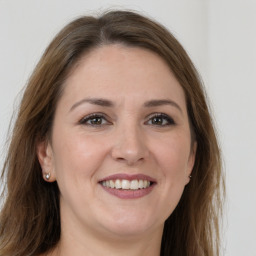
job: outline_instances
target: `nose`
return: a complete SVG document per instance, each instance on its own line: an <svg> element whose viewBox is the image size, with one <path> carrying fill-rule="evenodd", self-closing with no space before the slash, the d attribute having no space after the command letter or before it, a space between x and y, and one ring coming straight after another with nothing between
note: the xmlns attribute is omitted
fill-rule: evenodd
<svg viewBox="0 0 256 256"><path fill-rule="evenodd" d="M130 127L123 128L119 128L114 137L114 142L111 154L112 154L112 158L113 158L117 161L123 162L130 166L135 165L140 162L142 162L148 157L149 153L148 146L147 148L145 137L139 127L134 127L128 126Z"/></svg>

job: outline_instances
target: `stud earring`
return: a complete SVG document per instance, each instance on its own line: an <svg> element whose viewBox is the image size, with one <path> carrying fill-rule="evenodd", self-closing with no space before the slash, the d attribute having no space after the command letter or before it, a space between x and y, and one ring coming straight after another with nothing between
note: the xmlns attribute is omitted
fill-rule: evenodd
<svg viewBox="0 0 256 256"><path fill-rule="evenodd" d="M192 175L189 175L189 178L192 178Z"/></svg>
<svg viewBox="0 0 256 256"><path fill-rule="evenodd" d="M46 173L48 174L45 174L45 179L48 180L50 179L50 173Z"/></svg>

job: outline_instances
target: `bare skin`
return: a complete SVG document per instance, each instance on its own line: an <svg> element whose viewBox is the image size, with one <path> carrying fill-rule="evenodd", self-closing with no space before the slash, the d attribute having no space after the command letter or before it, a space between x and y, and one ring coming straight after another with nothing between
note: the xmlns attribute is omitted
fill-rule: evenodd
<svg viewBox="0 0 256 256"><path fill-rule="evenodd" d="M191 136L185 98L183 90L165 62L156 54L140 48L130 48L119 45L109 45L100 47L84 57L66 81L64 92L57 106L51 141L38 144L38 156L44 175L48 172L52 173L48 182L57 181L60 191L61 228L61 238L59 244L52 252L44 255L59 256L100 256L104 255L151 256L159 256L164 222L177 206L194 164L196 144L191 146ZM129 187L116 188L119 177L123 186ZM145 180L144 187L138 188L139 180Z"/></svg>

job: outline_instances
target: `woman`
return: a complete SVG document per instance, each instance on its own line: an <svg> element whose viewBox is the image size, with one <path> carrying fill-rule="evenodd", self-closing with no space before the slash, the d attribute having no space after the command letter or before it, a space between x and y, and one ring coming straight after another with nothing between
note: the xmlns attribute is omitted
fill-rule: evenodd
<svg viewBox="0 0 256 256"><path fill-rule="evenodd" d="M208 255L219 255L219 219L222 203L222 180L220 153L213 126L199 78L193 65L183 48L167 30L155 22L132 12L114 11L98 17L82 17L69 24L59 33L46 50L29 81L23 97L2 174L7 180L5 193L6 197L0 219L1 255L135 255Z"/></svg>

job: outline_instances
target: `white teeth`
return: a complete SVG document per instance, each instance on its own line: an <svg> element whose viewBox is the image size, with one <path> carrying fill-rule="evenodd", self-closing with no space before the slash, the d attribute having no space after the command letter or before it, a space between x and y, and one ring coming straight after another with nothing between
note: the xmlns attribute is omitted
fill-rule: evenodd
<svg viewBox="0 0 256 256"><path fill-rule="evenodd" d="M132 180L130 183L130 189L131 189L135 190L139 188L139 184L138 180Z"/></svg>
<svg viewBox="0 0 256 256"><path fill-rule="evenodd" d="M130 189L130 181L126 180L122 180L122 189Z"/></svg>
<svg viewBox="0 0 256 256"><path fill-rule="evenodd" d="M116 180L115 183L115 188L117 189L121 189L122 187L121 181L120 180ZM114 181L113 180L113 182L114 182Z"/></svg>
<svg viewBox="0 0 256 256"><path fill-rule="evenodd" d="M143 180L139 180L138 188L139 187L141 190L144 186L144 184Z"/></svg>
<svg viewBox="0 0 256 256"><path fill-rule="evenodd" d="M113 180L110 180L110 187L113 188L115 187L115 184Z"/></svg>
<svg viewBox="0 0 256 256"><path fill-rule="evenodd" d="M132 180L130 181L125 179L121 180L117 179L118 180L112 180L102 181L102 185L106 187L118 189L122 189L127 190L131 189L132 190L136 190L140 189L147 188L150 186L150 181L144 180Z"/></svg>

